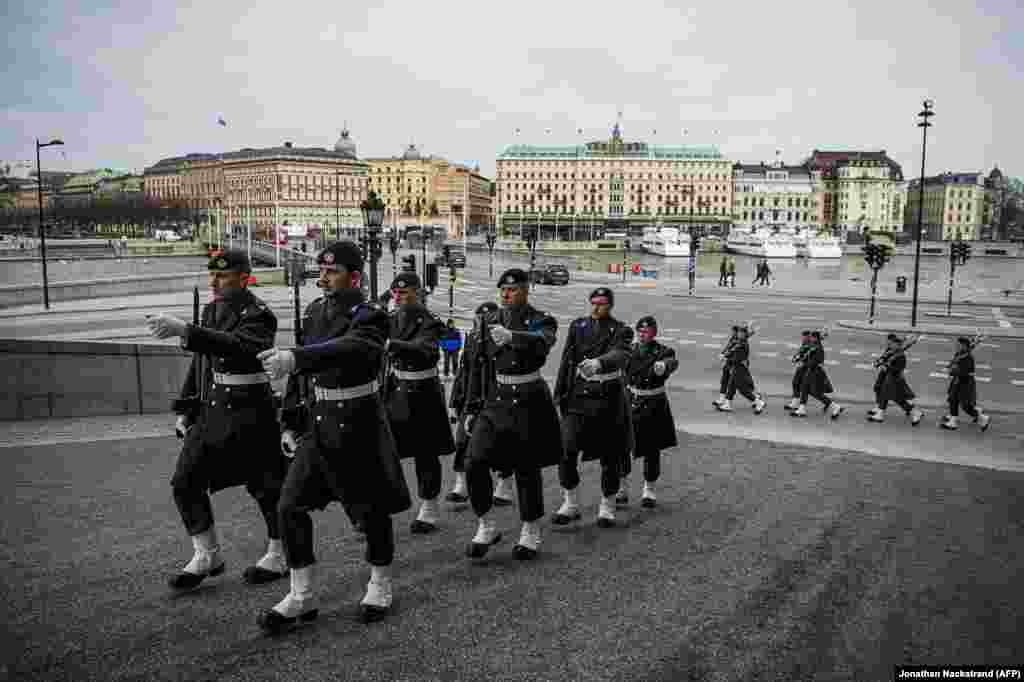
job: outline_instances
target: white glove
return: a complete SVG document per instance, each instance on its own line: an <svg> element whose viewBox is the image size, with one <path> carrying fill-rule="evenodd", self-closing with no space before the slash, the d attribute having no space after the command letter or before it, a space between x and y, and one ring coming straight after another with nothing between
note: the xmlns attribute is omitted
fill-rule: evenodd
<svg viewBox="0 0 1024 682"><path fill-rule="evenodd" d="M159 339L164 339L174 337L183 337L185 334L187 323L183 320L165 313L147 318L147 325L152 335Z"/></svg>
<svg viewBox="0 0 1024 682"><path fill-rule="evenodd" d="M476 415L466 415L464 423L464 429L467 434L471 432L471 429L476 419Z"/></svg>
<svg viewBox="0 0 1024 682"><path fill-rule="evenodd" d="M664 375L667 369L666 363L663 361L656 361L653 366L654 373L658 376Z"/></svg>
<svg viewBox="0 0 1024 682"><path fill-rule="evenodd" d="M283 378L295 370L295 357L293 352L276 348L273 348L259 353L257 357L262 363L265 373L273 380Z"/></svg>
<svg viewBox="0 0 1024 682"><path fill-rule="evenodd" d="M178 415L175 425L175 433L179 439L184 439L190 426L187 417L184 415Z"/></svg>
<svg viewBox="0 0 1024 682"><path fill-rule="evenodd" d="M579 373L586 378L588 378L599 372L601 368L601 362L596 359L587 359L579 364Z"/></svg>
<svg viewBox="0 0 1024 682"><path fill-rule="evenodd" d="M281 450L284 455L289 458L294 458L298 447L298 443L294 433L292 430L287 430L282 433L281 440Z"/></svg>
<svg viewBox="0 0 1024 682"><path fill-rule="evenodd" d="M491 337L495 344L500 347L510 342L513 336L513 332L500 325L496 325L489 328Z"/></svg>

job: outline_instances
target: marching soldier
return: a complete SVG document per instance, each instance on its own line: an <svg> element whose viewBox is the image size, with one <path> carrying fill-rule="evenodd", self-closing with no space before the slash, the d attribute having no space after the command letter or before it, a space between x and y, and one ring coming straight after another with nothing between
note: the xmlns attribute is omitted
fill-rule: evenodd
<svg viewBox="0 0 1024 682"><path fill-rule="evenodd" d="M958 411L961 407L979 426L982 432L986 431L992 418L977 407L976 382L974 375L975 363L972 353L980 338L958 337L956 341L956 352L948 367L950 381L947 393L948 413L939 425L946 430L956 430L958 426Z"/></svg>
<svg viewBox="0 0 1024 682"><path fill-rule="evenodd" d="M890 333L887 337L887 350L875 361L875 366L879 371L873 388L877 406L871 409L867 416L868 421L879 423L885 421L885 411L889 401L895 402L910 418L912 427L919 425L923 417L923 412L912 404L915 395L904 377L907 364L906 350L916 342L916 338L905 346L902 339L895 334Z"/></svg>
<svg viewBox="0 0 1024 682"><path fill-rule="evenodd" d="M456 449L445 404L444 390L438 376L437 366L440 340L446 331L442 321L418 302L419 278L415 273L399 273L390 285L396 309L391 313L390 334L388 344L388 369L384 394L391 428L400 458L414 458L420 504L418 515L411 525L412 533L428 533L436 530L439 519L439 497L442 481L440 456L450 454Z"/></svg>
<svg viewBox="0 0 1024 682"><path fill-rule="evenodd" d="M641 504L644 508L654 508L656 504L655 484L660 476L660 451L678 445L676 429L665 386L668 378L679 366L674 350L656 341L657 323L654 317L645 316L636 323L638 342L632 350L626 368L626 379L632 397L631 410L634 442L633 457L643 460L643 475L644 481ZM626 467L621 488L628 490L629 466ZM628 502L628 496L624 496L622 503Z"/></svg>
<svg viewBox="0 0 1024 682"><path fill-rule="evenodd" d="M810 330L805 330L801 332L801 343L798 349L794 354L791 360L795 367L794 375L792 381L792 398L789 404L785 405L785 410L795 410L799 407L803 376L806 371L806 365L805 360L807 354L813 347Z"/></svg>
<svg viewBox="0 0 1024 682"><path fill-rule="evenodd" d="M796 409L790 413L795 417L806 417L806 405L807 399L810 395L823 404L823 408L834 421L845 409L826 395L832 393L834 389L824 369L825 355L823 344L823 335L821 331L815 330L810 333L810 345L801 362L802 368L801 387L799 403Z"/></svg>
<svg viewBox="0 0 1024 682"><path fill-rule="evenodd" d="M726 385L725 395L712 403L718 411L732 411L731 402L737 391L751 402L755 414L760 414L765 407L765 403L760 394L756 393L753 379L749 370L749 336L753 333L749 326L743 325L733 326L734 332L733 338L722 353L724 364L723 372L728 374Z"/></svg>
<svg viewBox="0 0 1024 682"><path fill-rule="evenodd" d="M469 497L478 519L478 529L467 550L468 557L481 558L502 538L490 513L494 503L491 471L514 472L522 530L513 552L518 560L530 560L537 556L541 539L538 521L544 514L542 468L558 464L562 455L558 418L549 387L539 373L556 339L557 323L553 317L528 304L530 280L528 273L515 267L504 272L498 281L502 303L501 310L482 316L471 358L465 355L463 362L472 372L466 384L466 429L470 434L465 465Z"/></svg>
<svg viewBox="0 0 1024 682"><path fill-rule="evenodd" d="M729 385L731 377L731 368L727 363L723 363L720 378L720 390L719 397L713 403L715 407L726 400L726 394L729 389ZM739 325L732 325L732 332L723 349L720 355L724 357L726 352L731 348L736 341L738 335Z"/></svg>
<svg viewBox="0 0 1024 682"><path fill-rule="evenodd" d="M148 319L149 330L158 338L181 337L182 348L195 353L179 398L172 407L178 415L176 429L184 442L171 483L174 499L187 532L192 538L194 554L183 570L169 580L173 589L189 589L197 586L206 578L224 573L225 567L217 537L209 493L244 484L256 500L265 521L269 540L266 554L244 572L244 579L253 585L282 578L288 570L284 558L276 508L288 463L278 448L278 427L271 388L256 354L273 346L278 321L266 304L246 289L251 269L247 255L240 250L214 251L208 264L211 301L204 309L200 326L163 313Z"/></svg>
<svg viewBox="0 0 1024 682"><path fill-rule="evenodd" d="M291 590L276 606L260 615L259 624L267 633L276 633L301 621L311 621L318 616L314 601L314 548L311 510L323 510L330 502L340 501L350 518L363 526L371 576L359 612L363 622L377 620L387 613L392 602L391 566L394 553L393 515L404 511L412 505L380 394L378 379L389 331L389 315L379 304L366 301L359 287L364 260L356 244L343 240L327 247L319 256L321 286L330 293L315 306L310 305L308 344L291 350L271 349L260 354L264 369L273 379L291 375L311 375L314 392L308 436L301 440L285 481L278 509L282 527L285 553L291 572Z"/></svg>
<svg viewBox="0 0 1024 682"><path fill-rule="evenodd" d="M564 525L581 517L578 498L578 486L580 482L578 457L581 450L585 461L600 459L602 500L599 506L597 523L600 528L613 528L615 519L615 497L620 491L620 476L628 465L632 441L632 425L621 373L629 359L634 330L610 315L614 300L613 291L602 286L590 294L591 315L574 320L568 332L555 389L555 399L561 410L564 453L559 469L559 478L563 493L564 502L552 518L553 524Z"/></svg>

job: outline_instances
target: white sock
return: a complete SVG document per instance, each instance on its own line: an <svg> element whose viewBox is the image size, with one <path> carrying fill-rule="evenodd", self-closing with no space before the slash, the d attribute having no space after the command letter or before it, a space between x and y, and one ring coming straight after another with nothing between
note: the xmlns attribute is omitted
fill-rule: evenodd
<svg viewBox="0 0 1024 682"><path fill-rule="evenodd" d="M468 490L467 487L465 472L456 472L455 477L455 483L452 492L458 494L465 496Z"/></svg>

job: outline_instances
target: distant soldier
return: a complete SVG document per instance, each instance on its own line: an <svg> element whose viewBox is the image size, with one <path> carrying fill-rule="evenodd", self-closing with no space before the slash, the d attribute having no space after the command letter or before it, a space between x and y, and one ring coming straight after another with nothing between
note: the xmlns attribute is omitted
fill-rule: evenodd
<svg viewBox="0 0 1024 682"><path fill-rule="evenodd" d="M269 540L266 554L244 572L244 580L255 585L282 578L288 571L283 552L277 513L279 495L287 469L287 461L278 448L278 427L271 387L256 354L273 346L278 321L266 304L246 289L251 268L244 251L214 251L208 263L211 302L204 308L199 326L164 313L147 319L151 333L158 338L181 337L182 348L195 353L179 399L172 406L178 416L176 430L184 442L171 483L175 502L187 531L192 538L194 555L182 570L170 579L170 587L183 590L196 587L206 578L224 573L225 565L215 528L210 493L243 484L256 500L265 521Z"/></svg>
<svg viewBox="0 0 1024 682"><path fill-rule="evenodd" d="M728 286L728 257L724 256L723 257L720 264L720 276L718 286Z"/></svg>
<svg viewBox="0 0 1024 682"><path fill-rule="evenodd" d="M480 405L473 418L474 409L467 408L467 430L471 433L466 456L466 475L471 506L478 517L478 529L467 550L468 557L480 558L502 538L490 513L494 502L491 471L507 472L514 471L522 530L513 552L518 560L530 560L537 556L541 540L539 520L544 514L542 468L558 464L562 455L558 416L549 389L540 372L556 339L557 323L553 317L528 304L530 281L528 272L516 268L505 271L498 281L502 299L501 309L482 318L473 354L482 356L482 362L466 355L463 362L472 372L467 382L466 406Z"/></svg>
<svg viewBox="0 0 1024 682"><path fill-rule="evenodd" d="M583 461L600 460L602 500L599 506L597 521L600 528L613 528L615 520L615 496L620 490L620 476L627 466L632 444L632 427L622 372L629 359L634 330L611 315L615 295L609 288L599 287L590 294L591 314L573 321L568 332L555 389L555 399L561 410L564 454L558 470L564 502L552 517L552 523L563 525L580 518L578 487L580 480L578 459L582 450Z"/></svg>
<svg viewBox="0 0 1024 682"><path fill-rule="evenodd" d="M734 337L722 353L724 364L724 372L727 376L725 394L712 404L719 411L732 411L731 402L737 391L751 402L755 414L759 414L765 409L765 402L759 393L755 393L755 385L749 369L749 337L753 332L748 325L736 325L734 329Z"/></svg>
<svg viewBox="0 0 1024 682"><path fill-rule="evenodd" d="M810 395L823 404L823 407L833 420L839 417L844 408L827 396L835 391L824 369L825 355L823 340L824 334L820 331L816 330L811 332L810 339L810 345L801 362L802 368L800 399L797 408L790 413L795 417L806 417L806 405L807 399Z"/></svg>
<svg viewBox="0 0 1024 682"><path fill-rule="evenodd" d="M311 375L314 392L308 436L301 440L282 490L278 511L282 525L285 552L291 572L291 590L276 606L260 615L259 624L267 633L276 633L301 621L311 621L319 614L314 601L314 543L311 510L321 510L334 501L340 501L349 517L361 525L365 533L366 559L372 572L359 612L364 623L379 619L389 611L393 594L390 568L394 554L394 536L391 515L406 511L412 505L379 391L379 380L389 329L388 313L375 302L366 302L360 287L363 259L359 248L353 242L341 241L328 246L319 256L320 286L329 293L307 317L310 323L304 346L290 350L271 349L260 354L264 369L273 378L295 375Z"/></svg>
<svg viewBox="0 0 1024 682"><path fill-rule="evenodd" d="M414 458L420 504L419 513L411 525L412 533L428 533L436 530L439 519L439 497L442 481L442 468L440 456L451 454L455 449L445 401L444 390L438 376L439 344L446 330L441 320L418 301L419 277L414 273L399 273L392 282L391 290L396 308L390 315L390 334L388 342L387 365L384 393L388 416L400 459Z"/></svg>
<svg viewBox="0 0 1024 682"><path fill-rule="evenodd" d="M958 412L960 407L978 424L981 431L986 431L992 418L976 406L977 398L973 350L981 338L958 337L956 341L956 351L948 366L950 381L947 392L948 413L939 425L946 430L955 430L959 427Z"/></svg>
<svg viewBox="0 0 1024 682"><path fill-rule="evenodd" d="M728 275L730 283L732 288L735 288L736 284L736 263L735 258L730 256L728 266Z"/></svg>
<svg viewBox="0 0 1024 682"><path fill-rule="evenodd" d="M654 317L645 316L635 324L638 341L632 350L626 368L626 377L631 396L631 411L634 445L632 457L643 460L643 477L644 481L641 504L644 508L652 508L656 506L655 484L660 476L660 451L678 445L676 428L668 399L665 385L670 375L677 369L679 364L674 350L656 341L657 323ZM631 466L627 458L627 465L619 492L628 491L628 478ZM616 498L616 503L628 503L628 493Z"/></svg>
<svg viewBox="0 0 1024 682"><path fill-rule="evenodd" d="M867 416L868 421L881 423L885 420L885 411L890 400L901 407L910 419L913 426L919 425L923 417L923 412L912 404L915 395L906 380L905 375L907 364L906 349L916 341L916 339L905 347L902 339L898 335L890 333L887 338L887 349L874 363L878 372L874 386L877 407L871 409Z"/></svg>
<svg viewBox="0 0 1024 682"><path fill-rule="evenodd" d="M785 405L785 410L795 410L799 407L802 387L803 374L806 372L807 366L805 362L806 356L814 347L811 336L812 332L808 330L801 331L801 343L791 360L795 366L794 375L791 382L792 390L792 398L789 404Z"/></svg>

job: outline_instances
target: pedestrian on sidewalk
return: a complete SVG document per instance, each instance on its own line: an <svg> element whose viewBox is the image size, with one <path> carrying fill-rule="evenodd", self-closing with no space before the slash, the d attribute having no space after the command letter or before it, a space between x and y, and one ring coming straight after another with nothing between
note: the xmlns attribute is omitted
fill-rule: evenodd
<svg viewBox="0 0 1024 682"><path fill-rule="evenodd" d="M621 377L630 355L634 332L629 326L611 316L615 296L610 288L599 287L590 294L591 314L575 319L569 329L560 366L554 394L562 415L563 459L559 466L559 478L564 502L551 518L553 524L562 525L581 518L578 497L580 452L584 461L600 460L602 497L597 516L598 528L609 528L615 525L616 496L626 496L620 485L621 474L625 469L632 446L632 431L629 406Z"/></svg>
<svg viewBox="0 0 1024 682"><path fill-rule="evenodd" d="M905 372L907 365L906 348L916 342L916 338L906 345L898 335L891 333L887 336L887 350L875 361L875 367L879 370L873 387L876 398L876 407L869 411L867 417L868 421L879 423L885 421L885 411L889 402L892 401L902 408L911 421L912 426L920 425L924 413L913 405L915 395L905 378Z"/></svg>
<svg viewBox="0 0 1024 682"><path fill-rule="evenodd" d="M224 573L225 565L215 528L210 493L244 484L258 505L267 528L268 546L265 555L243 573L247 583L259 584L282 578L288 571L283 551L277 507L288 464L278 447L279 432L271 388L257 354L273 346L278 321L268 306L247 289L251 266L244 251L214 252L208 264L211 302L205 306L199 326L162 313L146 320L152 334L160 339L181 337L183 349L195 353L179 397L172 406L177 416L176 432L184 441L171 482L175 503L195 550L192 559L169 582L174 590L194 589L208 577Z"/></svg>
<svg viewBox="0 0 1024 682"><path fill-rule="evenodd" d="M670 375L677 369L679 364L674 350L656 341L657 323L653 316L645 316L636 323L638 341L632 349L626 367L626 376L631 395L631 415L633 430L633 459L643 459L643 486L641 507L653 509L656 505L655 485L661 474L660 459L662 450L674 447L678 444L676 429L665 386ZM627 458L620 489L622 503L628 503L628 479L631 472L631 460Z"/></svg>
<svg viewBox="0 0 1024 682"><path fill-rule="evenodd" d="M723 256L720 266L720 276L718 286L728 286L728 257Z"/></svg>
<svg viewBox="0 0 1024 682"><path fill-rule="evenodd" d="M730 256L728 264L728 277L732 288L735 288L736 284L736 264L735 257Z"/></svg>
<svg viewBox="0 0 1024 682"><path fill-rule="evenodd" d="M725 384L725 390L713 404L717 410L725 412L732 411L731 402L737 391L751 402L755 414L761 414L765 406L765 402L755 390L755 385L749 369L749 337L753 335L754 331L749 325L737 325L733 327L734 336L722 355L725 365L723 373L726 377Z"/></svg>
<svg viewBox="0 0 1024 682"><path fill-rule="evenodd" d="M363 622L377 621L389 612L393 600L392 567L395 548L392 515L403 512L412 504L379 390L378 376L383 362L389 330L389 314L375 302L367 302L360 287L364 262L359 247L351 241L338 241L324 249L318 256L321 288L329 293L307 307L305 345L292 350L272 349L260 354L264 369L274 380L288 376L298 379L311 375L315 393L309 407L308 434L300 440L285 480L278 509L287 560L291 573L291 589L277 605L261 614L257 622L270 635L318 616L315 599L313 523L309 512L324 509L332 502L341 502L349 518L363 528L370 579L358 613Z"/></svg>
<svg viewBox="0 0 1024 682"><path fill-rule="evenodd" d="M806 417L806 405L808 397L812 396L822 404L824 409L834 421L845 409L827 395L833 393L834 389L824 368L825 358L825 351L823 345L823 339L826 335L820 330L813 330L810 336L811 345L802 360L803 372L801 383L800 402L796 409L791 412L791 416L798 417Z"/></svg>
<svg viewBox="0 0 1024 682"><path fill-rule="evenodd" d="M772 283L771 278L773 274L767 259L763 259L762 279L763 285L771 287Z"/></svg>
<svg viewBox="0 0 1024 682"><path fill-rule="evenodd" d="M986 431L992 418L983 412L977 405L976 381L974 376L975 368L973 350L980 341L980 337L971 338L957 337L955 355L947 367L950 380L947 392L948 413L940 424L942 428L955 431L958 427L958 412L961 407L978 425L981 431Z"/></svg>

